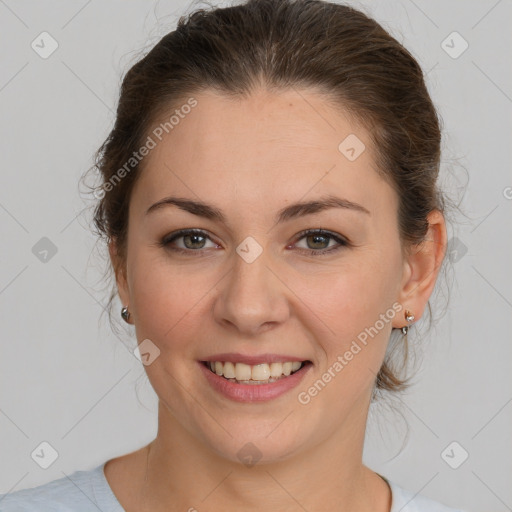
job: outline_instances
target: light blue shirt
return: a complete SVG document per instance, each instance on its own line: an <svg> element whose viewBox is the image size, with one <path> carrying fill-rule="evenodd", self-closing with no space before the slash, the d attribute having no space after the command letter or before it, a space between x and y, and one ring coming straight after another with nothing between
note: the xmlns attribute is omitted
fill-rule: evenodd
<svg viewBox="0 0 512 512"><path fill-rule="evenodd" d="M64 477L36 487L0 495L0 512L125 512L109 485L104 474L104 462L93 469L86 471L76 471L68 477ZM394 483L386 479L390 486L392 493L392 501L391 512L463 512L460 510L448 507L438 502L410 492L401 488Z"/></svg>

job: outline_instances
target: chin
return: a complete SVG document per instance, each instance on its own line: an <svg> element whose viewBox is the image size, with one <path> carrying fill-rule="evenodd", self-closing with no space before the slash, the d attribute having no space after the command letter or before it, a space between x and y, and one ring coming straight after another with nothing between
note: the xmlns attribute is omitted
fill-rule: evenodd
<svg viewBox="0 0 512 512"><path fill-rule="evenodd" d="M210 450L227 461L249 467L257 465L271 464L286 460L296 455L300 450L304 448L308 438L314 437L313 433L308 435L304 426L295 425L290 418L286 419L287 414L282 414L277 418L261 422L256 426L253 421L242 419L238 420L232 428L227 428L229 435L217 426L211 426L211 430L202 434L203 440ZM287 421L288 425L284 426ZM212 436L212 432L216 433Z"/></svg>

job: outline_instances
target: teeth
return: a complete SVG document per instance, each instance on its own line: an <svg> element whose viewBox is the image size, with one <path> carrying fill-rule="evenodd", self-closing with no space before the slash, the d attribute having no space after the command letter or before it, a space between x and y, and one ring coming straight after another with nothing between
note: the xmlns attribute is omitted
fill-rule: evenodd
<svg viewBox="0 0 512 512"><path fill-rule="evenodd" d="M235 378L236 374L235 370L235 366L233 363L229 362L225 362L223 366L223 376L227 378Z"/></svg>
<svg viewBox="0 0 512 512"><path fill-rule="evenodd" d="M268 364L258 364L260 365L255 365L252 367L251 376L252 380L263 381L267 380L269 379L271 375L270 368ZM247 380L249 379L244 379Z"/></svg>
<svg viewBox="0 0 512 512"><path fill-rule="evenodd" d="M277 362L269 364L265 363L254 365L249 365L242 363L222 362L216 361L214 362L208 362L207 365L211 371L228 379L236 379L236 381L274 381L283 376L287 376L301 368L302 363L298 361L281 363Z"/></svg>
<svg viewBox="0 0 512 512"><path fill-rule="evenodd" d="M283 367L282 363L271 363L270 366L270 373L271 377L279 377L282 375L283 371Z"/></svg>
<svg viewBox="0 0 512 512"><path fill-rule="evenodd" d="M251 366L241 363L236 363L235 366L235 376L236 380L242 381L243 380L250 380L251 378ZM216 365L219 364L216 361Z"/></svg>

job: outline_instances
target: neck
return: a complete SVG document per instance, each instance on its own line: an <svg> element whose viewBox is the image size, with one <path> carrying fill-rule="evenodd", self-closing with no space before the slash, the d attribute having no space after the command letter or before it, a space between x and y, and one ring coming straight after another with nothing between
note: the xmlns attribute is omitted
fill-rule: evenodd
<svg viewBox="0 0 512 512"><path fill-rule="evenodd" d="M179 423L161 401L159 407L159 424L157 438L147 446L145 461L144 478L140 490L141 510L147 511L172 510L243 510L247 512L266 510L280 511L327 510L351 510L361 512L389 512L391 497L389 487L380 477L362 464L362 454L367 411L358 418L353 418L345 425L318 444L311 445L285 460L248 466L229 460L214 452L201 442Z"/></svg>

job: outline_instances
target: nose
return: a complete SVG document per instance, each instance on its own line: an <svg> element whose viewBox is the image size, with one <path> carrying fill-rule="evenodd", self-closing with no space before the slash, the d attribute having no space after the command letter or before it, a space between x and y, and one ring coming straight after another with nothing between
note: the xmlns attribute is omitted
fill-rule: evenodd
<svg viewBox="0 0 512 512"><path fill-rule="evenodd" d="M282 324L289 318L289 304L286 287L283 283L284 279L277 277L278 273L264 250L257 259L249 263L237 254L233 254L233 264L231 272L219 283L221 287L214 306L214 314L216 321L226 327L246 336L253 336Z"/></svg>

